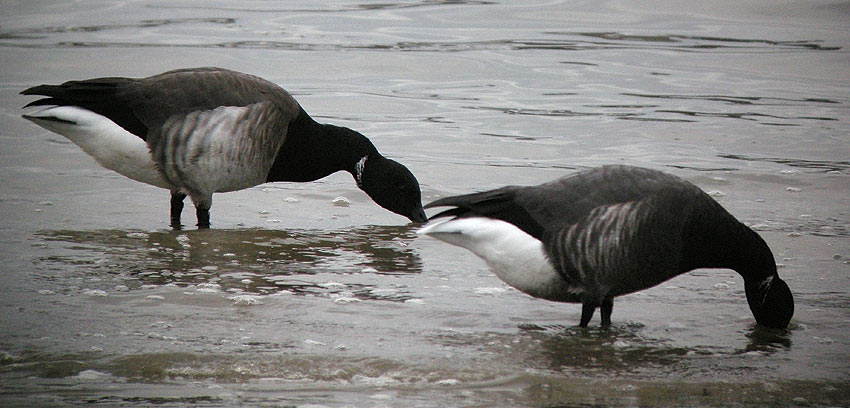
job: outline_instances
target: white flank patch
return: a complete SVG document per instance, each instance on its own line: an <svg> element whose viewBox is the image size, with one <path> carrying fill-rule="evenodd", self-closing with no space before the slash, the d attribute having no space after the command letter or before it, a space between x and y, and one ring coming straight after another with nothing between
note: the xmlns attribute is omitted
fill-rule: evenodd
<svg viewBox="0 0 850 408"><path fill-rule="evenodd" d="M448 220L427 225L417 232L469 250L484 260L497 276L509 285L533 296L539 296L549 291L553 285L558 285L561 278L549 262L545 255L542 242L531 236L514 225L504 221L481 217L473 217Z"/></svg>
<svg viewBox="0 0 850 408"><path fill-rule="evenodd" d="M72 106L58 106L44 109L26 117L41 127L66 137L95 159L100 165L134 180L164 188L172 188L157 170L147 145L141 138L127 131L106 117L83 108Z"/></svg>

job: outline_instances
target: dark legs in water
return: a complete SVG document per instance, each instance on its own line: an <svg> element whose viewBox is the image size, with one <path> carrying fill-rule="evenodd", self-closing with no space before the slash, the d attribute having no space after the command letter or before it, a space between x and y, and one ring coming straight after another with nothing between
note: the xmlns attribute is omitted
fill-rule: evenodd
<svg viewBox="0 0 850 408"><path fill-rule="evenodd" d="M607 298L603 300L600 308L601 318L601 325L603 328L607 328L611 326L611 316L613 308L613 298Z"/></svg>
<svg viewBox="0 0 850 408"><path fill-rule="evenodd" d="M587 327L598 305L600 307L601 319L601 328L609 328L611 324L611 316L613 308L613 298L605 298L600 305L593 301L589 301L587 300L582 302L582 312L580 322L580 327Z"/></svg>
<svg viewBox="0 0 850 408"><path fill-rule="evenodd" d="M172 191L171 196L171 208L170 212L171 220L171 227L177 230L182 229L181 218L182 211L184 207L184 200L187 195L179 191ZM196 207L197 225L199 229L210 228L210 219L209 210L211 206L211 200L193 200Z"/></svg>
<svg viewBox="0 0 850 408"><path fill-rule="evenodd" d="M580 327L584 327L586 328L593 315L596 308L596 304L589 302L582 302L582 312L580 322Z"/></svg>
<svg viewBox="0 0 850 408"><path fill-rule="evenodd" d="M171 191L171 208L170 212L171 220L171 227L178 230L182 228L181 219L181 215L184 205L184 200L186 197L186 195L178 191Z"/></svg>
<svg viewBox="0 0 850 408"><path fill-rule="evenodd" d="M199 229L206 229L210 228L210 216L209 211L211 207L212 201L211 196L204 198L193 197L192 196L192 201L196 208L197 225Z"/></svg>
<svg viewBox="0 0 850 408"><path fill-rule="evenodd" d="M197 225L199 229L206 229L210 228L210 220L209 207L200 206L196 202L196 211L197 221L198 221Z"/></svg>

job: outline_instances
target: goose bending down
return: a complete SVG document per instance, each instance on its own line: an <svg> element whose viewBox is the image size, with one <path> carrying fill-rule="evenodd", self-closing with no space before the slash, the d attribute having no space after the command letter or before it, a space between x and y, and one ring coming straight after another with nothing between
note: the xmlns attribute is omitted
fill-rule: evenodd
<svg viewBox="0 0 850 408"><path fill-rule="evenodd" d="M313 181L342 170L352 174L358 186L382 207L416 222L426 222L418 181L405 166L381 155L369 139L354 130L315 122L287 91L259 77L220 68L196 68L175 70L145 78L110 77L66 82L60 85L41 85L24 90L21 94L46 96L25 106L50 106L23 117L46 129L67 137L104 167L135 180L171 190L171 226L179 228L184 199L188 194L196 208L198 227L208 228L213 193L240 190L267 182L285 181L300 182Z"/></svg>
<svg viewBox="0 0 850 408"><path fill-rule="evenodd" d="M758 234L737 220L708 195L691 183L660 171L628 166L606 166L574 174L542 185L527 187L511 186L479 193L442 198L424 207L453 207L431 217L432 221L418 232L471 251L483 259L499 278L523 292L546 300L582 303L580 326L586 327L597 307L601 308L602 327L609 327L614 297L649 288L673 277L697 268L731 268L743 276L747 300L757 323L771 328L786 328L793 314L794 306L791 290L779 277L771 250Z"/></svg>

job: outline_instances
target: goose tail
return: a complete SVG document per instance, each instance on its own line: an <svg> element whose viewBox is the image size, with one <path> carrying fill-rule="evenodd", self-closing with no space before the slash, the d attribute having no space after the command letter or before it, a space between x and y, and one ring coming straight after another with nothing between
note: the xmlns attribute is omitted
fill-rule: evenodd
<svg viewBox="0 0 850 408"><path fill-rule="evenodd" d="M506 186L498 189L476 193L441 198L424 206L424 208L445 207L451 207L429 218L434 219L449 217L456 218L465 218L480 217L504 221L513 225L532 236L538 239L542 238L543 227L537 222L523 205L518 197L522 192L523 187L513 186Z"/></svg>
<svg viewBox="0 0 850 408"><path fill-rule="evenodd" d="M455 207L443 211L429 218L432 219L446 217L479 216L484 216L494 218L499 218L494 215L504 211L508 207L510 207L513 199L513 192L516 187L504 187L496 190L446 197L436 200L424 206L424 208L449 207Z"/></svg>
<svg viewBox="0 0 850 408"><path fill-rule="evenodd" d="M135 135L143 139L147 138L147 128L134 113L132 108L124 101L120 94L123 87L131 83L132 79L126 78L112 77L78 81L71 81L58 85L38 85L21 91L21 95L35 95L45 97L28 103L24 108L39 106L76 107L104 116ZM50 120L44 119L47 115L40 112L39 114L25 115L24 118L31 120L40 125L44 123L35 120Z"/></svg>
<svg viewBox="0 0 850 408"><path fill-rule="evenodd" d="M91 105L106 105L105 101L115 96L121 86L130 82L129 78L100 78L82 81L69 81L59 85L39 85L22 90L21 95L34 95L47 97L29 103L24 107L51 105L74 105L86 107L93 110Z"/></svg>
<svg viewBox="0 0 850 408"><path fill-rule="evenodd" d="M93 126L99 119L96 114L86 109L73 106L54 106L39 110L33 113L21 115L22 117L48 130L65 136L73 141L80 136L80 132L89 127Z"/></svg>

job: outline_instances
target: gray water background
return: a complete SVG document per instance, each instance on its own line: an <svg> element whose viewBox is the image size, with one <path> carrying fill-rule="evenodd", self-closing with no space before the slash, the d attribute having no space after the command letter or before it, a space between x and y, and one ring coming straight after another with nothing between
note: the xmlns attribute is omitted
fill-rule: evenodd
<svg viewBox="0 0 850 408"><path fill-rule="evenodd" d="M129 1L3 1L0 5L0 406L423 406L850 406L850 124L849 2L699 1L411 1L407 2ZM576 329L581 306L536 300L505 285L469 252L414 234L415 226L373 204L344 173L310 184L270 184L214 197L211 231L168 229L168 193L102 169L73 144L20 118L26 86L102 76L143 76L191 66L220 66L262 76L288 89L316 119L361 130L387 155L406 164L421 181L424 200L511 184L532 185L599 164L624 163L668 171L698 184L767 240L796 299L796 313L787 332L755 327L739 276L729 270L700 270L615 301L612 330ZM346 197L348 206L333 205L336 197ZM194 222L190 205L184 216Z"/></svg>

